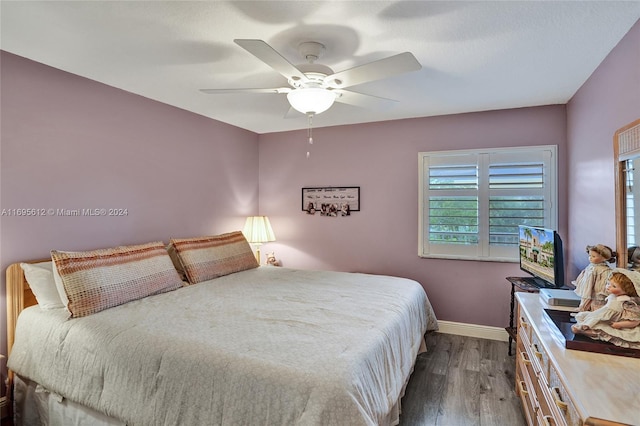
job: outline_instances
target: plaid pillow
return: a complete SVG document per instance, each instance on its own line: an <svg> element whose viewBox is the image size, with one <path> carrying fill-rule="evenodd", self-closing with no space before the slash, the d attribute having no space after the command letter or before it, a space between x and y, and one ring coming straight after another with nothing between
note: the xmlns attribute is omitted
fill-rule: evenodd
<svg viewBox="0 0 640 426"><path fill-rule="evenodd" d="M185 239L171 239L170 244L174 247L190 283L194 284L221 276L249 269L255 268L259 266L250 246L242 232L238 231L215 236Z"/></svg>
<svg viewBox="0 0 640 426"><path fill-rule="evenodd" d="M51 250L51 256L55 265L54 275L60 296L72 317L81 317L151 295L170 291L184 286L162 242L153 242L141 245L127 246L83 252L66 252Z"/></svg>

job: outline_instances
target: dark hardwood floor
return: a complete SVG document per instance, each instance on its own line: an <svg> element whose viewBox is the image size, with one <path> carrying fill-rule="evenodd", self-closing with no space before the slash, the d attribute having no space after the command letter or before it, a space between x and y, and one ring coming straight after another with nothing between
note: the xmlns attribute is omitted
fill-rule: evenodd
<svg viewBox="0 0 640 426"><path fill-rule="evenodd" d="M507 355L507 343L503 342L441 333L428 333L427 338L428 352L419 356L402 402L401 426L466 426L522 426L526 424L519 399L514 390L515 358Z"/></svg>

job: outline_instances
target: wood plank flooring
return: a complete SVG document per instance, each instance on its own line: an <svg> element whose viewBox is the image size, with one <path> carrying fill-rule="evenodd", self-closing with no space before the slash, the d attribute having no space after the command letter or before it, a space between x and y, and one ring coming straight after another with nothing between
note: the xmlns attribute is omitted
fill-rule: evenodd
<svg viewBox="0 0 640 426"><path fill-rule="evenodd" d="M428 333L427 340L428 352L418 356L414 371L408 385L402 404L401 426L522 426L526 424L522 411L520 401L514 391L515 358L507 355L507 342L496 341L441 333Z"/></svg>

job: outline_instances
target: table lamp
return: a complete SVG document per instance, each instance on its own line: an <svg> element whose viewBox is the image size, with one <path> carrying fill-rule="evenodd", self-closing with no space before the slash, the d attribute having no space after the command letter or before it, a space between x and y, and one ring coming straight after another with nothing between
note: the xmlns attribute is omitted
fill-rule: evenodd
<svg viewBox="0 0 640 426"><path fill-rule="evenodd" d="M244 236L250 244L256 245L256 259L259 265L261 260L260 253L260 246L262 243L276 240L268 217L264 216L252 216L247 218L243 231Z"/></svg>

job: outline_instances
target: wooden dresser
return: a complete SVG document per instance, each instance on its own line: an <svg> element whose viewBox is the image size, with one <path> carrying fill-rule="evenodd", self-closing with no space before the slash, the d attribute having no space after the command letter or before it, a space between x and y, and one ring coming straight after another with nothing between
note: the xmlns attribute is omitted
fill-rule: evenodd
<svg viewBox="0 0 640 426"><path fill-rule="evenodd" d="M516 392L522 401L526 419L529 425L566 425L570 426L585 425L640 425L640 359L565 349L563 336L544 312L542 308L563 309L555 306L549 306L541 301L538 294L516 293L518 303L516 359Z"/></svg>

